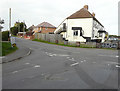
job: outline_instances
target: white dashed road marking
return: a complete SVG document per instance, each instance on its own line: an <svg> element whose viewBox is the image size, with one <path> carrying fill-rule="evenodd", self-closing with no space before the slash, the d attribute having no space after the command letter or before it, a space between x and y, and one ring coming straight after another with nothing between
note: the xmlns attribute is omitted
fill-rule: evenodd
<svg viewBox="0 0 120 91"><path fill-rule="evenodd" d="M118 68L120 67L119 65L118 65L115 66Z"/></svg>
<svg viewBox="0 0 120 91"><path fill-rule="evenodd" d="M31 63L25 63L27 65Z"/></svg>
<svg viewBox="0 0 120 91"><path fill-rule="evenodd" d="M70 65L70 66L74 66L80 64L78 62L76 63Z"/></svg>
<svg viewBox="0 0 120 91"><path fill-rule="evenodd" d="M19 71L14 71L12 72L13 74L18 72Z"/></svg>
<svg viewBox="0 0 120 91"><path fill-rule="evenodd" d="M115 56L118 57L120 56Z"/></svg>
<svg viewBox="0 0 120 91"><path fill-rule="evenodd" d="M33 67L38 68L40 67L40 65L36 65Z"/></svg>

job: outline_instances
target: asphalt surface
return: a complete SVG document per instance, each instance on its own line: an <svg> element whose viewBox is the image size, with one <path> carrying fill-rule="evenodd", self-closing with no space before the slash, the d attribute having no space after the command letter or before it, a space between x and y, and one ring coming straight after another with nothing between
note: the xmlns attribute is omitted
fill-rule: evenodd
<svg viewBox="0 0 120 91"><path fill-rule="evenodd" d="M24 57L29 55L31 52L30 48L27 47L20 43L17 43L17 46L18 48L15 52L2 57L2 61L0 61L0 63L5 63L14 61L18 59L20 59Z"/></svg>
<svg viewBox="0 0 120 91"><path fill-rule="evenodd" d="M32 51L30 55L14 61L8 63L4 63L2 66L2 70L3 74L2 73L3 79L2 77L3 81L2 88L5 89L117 89L118 87L118 51L116 50L110 50L96 49L76 48L66 47L55 45L48 44L27 40L21 39L17 39L17 44L31 49Z"/></svg>

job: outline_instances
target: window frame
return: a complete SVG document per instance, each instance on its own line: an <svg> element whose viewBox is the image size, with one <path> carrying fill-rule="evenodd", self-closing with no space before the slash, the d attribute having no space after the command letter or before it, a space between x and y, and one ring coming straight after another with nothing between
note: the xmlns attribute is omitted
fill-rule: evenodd
<svg viewBox="0 0 120 91"><path fill-rule="evenodd" d="M74 30L73 32L73 36L78 36L78 30Z"/></svg>

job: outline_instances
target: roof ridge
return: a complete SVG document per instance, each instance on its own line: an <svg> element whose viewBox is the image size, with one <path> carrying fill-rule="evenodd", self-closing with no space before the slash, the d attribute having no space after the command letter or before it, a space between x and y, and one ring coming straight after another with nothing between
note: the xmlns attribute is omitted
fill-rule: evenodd
<svg viewBox="0 0 120 91"><path fill-rule="evenodd" d="M55 26L47 22L43 22L39 24L35 27L46 27L57 28Z"/></svg>
<svg viewBox="0 0 120 91"><path fill-rule="evenodd" d="M65 19L70 19L83 18L92 18L97 21L100 25L104 27L96 18L96 17L93 16L90 12L91 11L86 10L88 9L82 8L81 9L77 11Z"/></svg>

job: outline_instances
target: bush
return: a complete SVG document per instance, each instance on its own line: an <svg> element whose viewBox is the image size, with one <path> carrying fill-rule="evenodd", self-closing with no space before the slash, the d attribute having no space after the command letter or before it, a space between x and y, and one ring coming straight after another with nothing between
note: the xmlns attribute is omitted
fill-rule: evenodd
<svg viewBox="0 0 120 91"><path fill-rule="evenodd" d="M8 41L9 35L9 31L3 31L2 34L2 41Z"/></svg>

